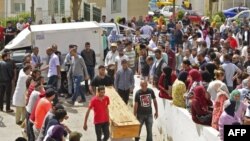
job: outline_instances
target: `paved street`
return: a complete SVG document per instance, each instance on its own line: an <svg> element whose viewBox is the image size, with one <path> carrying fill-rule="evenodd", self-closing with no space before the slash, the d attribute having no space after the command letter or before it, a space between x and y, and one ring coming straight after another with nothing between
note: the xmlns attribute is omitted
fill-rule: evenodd
<svg viewBox="0 0 250 141"><path fill-rule="evenodd" d="M87 110L87 105L89 104L85 103L84 105L82 104L77 103L74 107L64 104L67 110L69 117L69 119L63 122L73 131L80 131L83 135L81 141L93 141L96 139L95 134L93 122L93 112L91 112L88 122L88 131L84 131L82 128L85 114ZM14 113L10 114L0 112L0 133L1 141L14 141L17 137L22 136L21 132L22 128L15 124L15 117ZM159 141L161 139L157 139L160 137L157 133L156 123L153 129L154 135L154 139L155 141ZM145 141L146 139L146 130L144 125L142 130L141 137L141 141ZM136 82L136 86L135 90L139 88L139 83L138 78ZM130 103L129 105L132 112L132 95L131 98ZM88 96L88 100L92 97ZM15 109L14 107L11 108Z"/></svg>

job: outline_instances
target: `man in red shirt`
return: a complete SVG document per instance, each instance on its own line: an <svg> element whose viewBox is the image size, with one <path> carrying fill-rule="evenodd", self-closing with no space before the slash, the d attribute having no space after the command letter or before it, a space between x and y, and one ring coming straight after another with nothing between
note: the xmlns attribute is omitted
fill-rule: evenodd
<svg viewBox="0 0 250 141"><path fill-rule="evenodd" d="M0 24L0 49L1 51L4 47L4 26L3 28Z"/></svg>
<svg viewBox="0 0 250 141"><path fill-rule="evenodd" d="M92 108L94 111L94 118L95 130L97 138L97 141L107 141L109 138L110 133L109 130L109 115L108 106L110 102L108 96L105 96L105 87L103 86L99 86L97 90L98 91L96 96L94 96L91 100L89 107L85 116L85 119L83 129L86 130L87 130L87 122L90 111ZM102 133L104 134L104 138L102 139L101 140L102 134Z"/></svg>
<svg viewBox="0 0 250 141"><path fill-rule="evenodd" d="M232 32L228 32L228 35L227 42L229 42L229 44L231 48L231 49L235 50L238 46L238 44L236 40L232 35Z"/></svg>

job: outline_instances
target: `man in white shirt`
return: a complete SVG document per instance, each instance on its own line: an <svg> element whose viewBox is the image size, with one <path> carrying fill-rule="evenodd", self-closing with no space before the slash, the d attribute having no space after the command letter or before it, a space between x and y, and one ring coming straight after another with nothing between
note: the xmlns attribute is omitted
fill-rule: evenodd
<svg viewBox="0 0 250 141"><path fill-rule="evenodd" d="M149 50L148 53L151 57L152 56L154 55L154 52L157 48L158 50L157 45L157 36L155 35L153 35L152 38L149 43L147 49Z"/></svg>
<svg viewBox="0 0 250 141"><path fill-rule="evenodd" d="M53 88L57 88L57 83L58 79L61 79L60 66L59 58L58 57L54 52L52 48L53 47L48 47L46 51L46 52L50 59L49 60L49 64L44 68L40 70L44 70L48 69L48 75L47 75L49 79L47 83L49 85L55 87ZM54 99L54 103L57 103L58 101L57 94L56 97Z"/></svg>
<svg viewBox="0 0 250 141"><path fill-rule="evenodd" d="M220 27L220 33L221 33L225 30L227 26L226 27L227 21L225 21Z"/></svg>
<svg viewBox="0 0 250 141"><path fill-rule="evenodd" d="M126 60L128 61L129 60L128 56L124 54L124 52L123 48L119 48L118 50L119 54L120 55L116 56L115 61L116 67L116 71L122 69L122 65L121 61L125 59Z"/></svg>
<svg viewBox="0 0 250 141"><path fill-rule="evenodd" d="M114 81L115 67L115 59L117 55L118 57L117 47L117 43L111 43L110 50L107 54L105 60L104 64L105 64L106 69L107 67L107 73Z"/></svg>

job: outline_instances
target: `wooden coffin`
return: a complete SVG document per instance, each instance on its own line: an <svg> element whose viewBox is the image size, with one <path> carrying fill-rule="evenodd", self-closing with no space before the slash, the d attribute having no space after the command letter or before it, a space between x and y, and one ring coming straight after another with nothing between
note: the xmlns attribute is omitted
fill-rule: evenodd
<svg viewBox="0 0 250 141"><path fill-rule="evenodd" d="M111 137L115 139L124 138L129 138L138 137L139 133L140 125L139 121L138 121L132 112L124 102L113 87L106 87L106 91L105 94L110 97L109 114L111 122L110 129L111 127Z"/></svg>

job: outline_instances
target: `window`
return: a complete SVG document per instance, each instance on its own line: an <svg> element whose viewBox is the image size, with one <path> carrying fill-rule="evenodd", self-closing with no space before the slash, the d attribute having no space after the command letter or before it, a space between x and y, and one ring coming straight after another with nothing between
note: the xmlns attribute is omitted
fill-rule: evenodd
<svg viewBox="0 0 250 141"><path fill-rule="evenodd" d="M12 9L12 13L18 13L26 11L25 10L25 3L13 3Z"/></svg>
<svg viewBox="0 0 250 141"><path fill-rule="evenodd" d="M238 18L243 19L244 17L248 18L249 16L249 12L245 11L247 12L242 12L244 13L240 14Z"/></svg>
<svg viewBox="0 0 250 141"><path fill-rule="evenodd" d="M120 13L121 11L121 0L111 0L111 13Z"/></svg>
<svg viewBox="0 0 250 141"><path fill-rule="evenodd" d="M48 3L49 15L53 15L58 14L63 15L65 12L65 0L49 0Z"/></svg>

